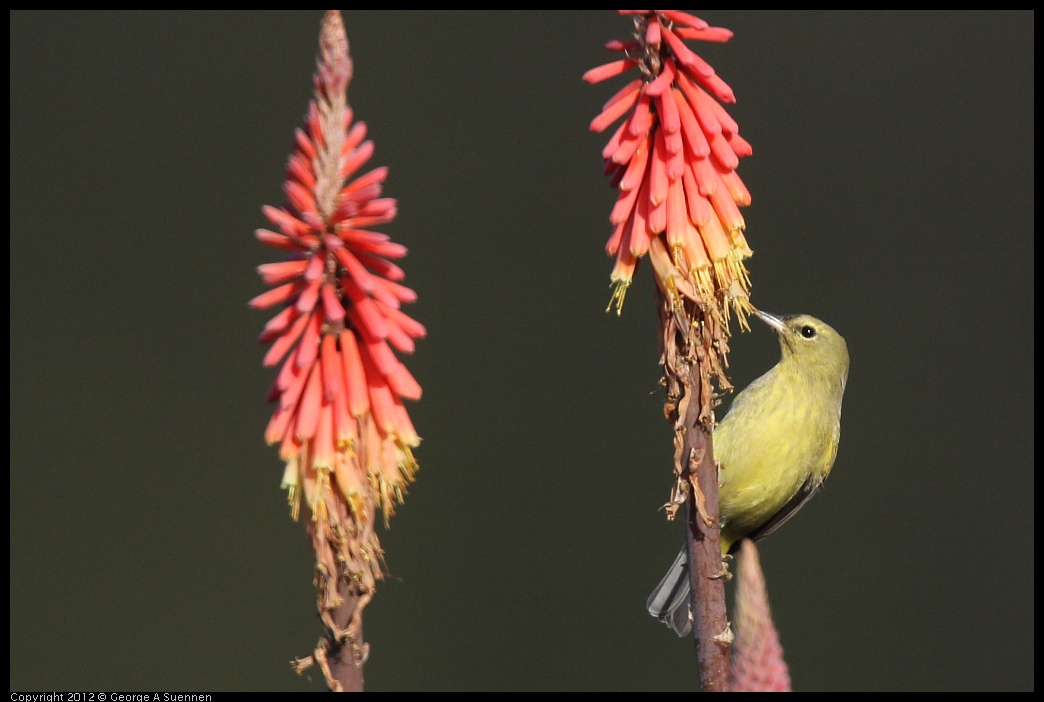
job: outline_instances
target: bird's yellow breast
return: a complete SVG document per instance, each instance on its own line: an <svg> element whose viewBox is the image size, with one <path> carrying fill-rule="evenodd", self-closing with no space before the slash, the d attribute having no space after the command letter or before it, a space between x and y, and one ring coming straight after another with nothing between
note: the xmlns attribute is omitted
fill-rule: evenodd
<svg viewBox="0 0 1044 702"><path fill-rule="evenodd" d="M816 401L800 378L788 377L788 369L781 364L757 380L735 398L729 413L713 433L714 456L720 466L719 504L722 528L722 550L726 553L734 542L761 527L780 511L811 476L813 485L818 486L829 472L836 455L839 432L839 416L835 406Z"/></svg>

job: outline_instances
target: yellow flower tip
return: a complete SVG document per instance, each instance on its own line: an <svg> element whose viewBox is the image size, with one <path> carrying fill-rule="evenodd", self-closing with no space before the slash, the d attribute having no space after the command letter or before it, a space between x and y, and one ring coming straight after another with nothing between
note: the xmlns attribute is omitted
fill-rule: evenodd
<svg viewBox="0 0 1044 702"><path fill-rule="evenodd" d="M748 271L740 259L734 257L729 262L729 270L731 278L726 289L727 297L736 300L749 300L749 295L751 284ZM734 288L738 286L738 293Z"/></svg>
<svg viewBox="0 0 1044 702"><path fill-rule="evenodd" d="M712 299L713 283L713 277L709 265L702 265L697 267L689 269L689 276L694 282L696 288L703 300Z"/></svg>
<svg viewBox="0 0 1044 702"><path fill-rule="evenodd" d="M733 281L738 281L744 291L749 291L750 285L749 274L745 266L742 262L743 258L734 248L725 255L713 261L713 271L716 289L727 296L732 287Z"/></svg>
<svg viewBox="0 0 1044 702"><path fill-rule="evenodd" d="M421 441L421 437L409 427L405 428L401 428L396 432L388 435L398 450L404 450L419 447Z"/></svg>
<svg viewBox="0 0 1044 702"><path fill-rule="evenodd" d="M749 322L749 317L752 313L749 308L749 302L745 303L738 300L733 300L732 305L736 313L738 324L742 332L743 331L749 332L751 328Z"/></svg>
<svg viewBox="0 0 1044 702"><path fill-rule="evenodd" d="M750 328L747 318L755 311L750 301L749 296L750 283L746 268L738 261L733 261L733 266L729 269L732 279L724 295L724 303L726 318L728 318L730 309L736 311L737 319L740 329L749 332Z"/></svg>
<svg viewBox="0 0 1044 702"><path fill-rule="evenodd" d="M383 479L379 479L377 492L379 497L381 507L384 517L384 525L385 529L390 528L390 519L394 515L397 492L399 497L401 497L401 493L394 489L390 482Z"/></svg>
<svg viewBox="0 0 1044 702"><path fill-rule="evenodd" d="M354 438L345 438L347 439L342 439L337 442L336 447L337 451L342 454L347 458L353 458L356 454L355 446L356 442Z"/></svg>
<svg viewBox="0 0 1044 702"><path fill-rule="evenodd" d="M688 257L685 252L685 242L678 242L670 244L669 252L670 258L673 264L680 270L688 270L690 267Z"/></svg>
<svg viewBox="0 0 1044 702"><path fill-rule="evenodd" d="M733 279L726 293L726 300L731 302L736 305L745 305L750 306L748 288L743 283L742 279L737 277Z"/></svg>
<svg viewBox="0 0 1044 702"><path fill-rule="evenodd" d="M608 313L615 307L616 313L618 316L621 314L627 290L631 283L631 279L621 279L610 282L613 289L610 300L605 311Z"/></svg>
<svg viewBox="0 0 1044 702"><path fill-rule="evenodd" d="M415 478L416 473L419 469L419 465L414 456L411 448L408 444L397 441L398 451L398 455L397 466L405 478L407 482L412 482Z"/></svg>
<svg viewBox="0 0 1044 702"><path fill-rule="evenodd" d="M737 261L737 278L745 291L750 292L751 284L749 273L741 261Z"/></svg>
<svg viewBox="0 0 1044 702"><path fill-rule="evenodd" d="M288 460L285 467L281 485L281 489L295 489L299 486L300 480L298 462L296 458Z"/></svg>
<svg viewBox="0 0 1044 702"><path fill-rule="evenodd" d="M752 257L753 253L744 239L734 243L729 256L739 263Z"/></svg>
<svg viewBox="0 0 1044 702"><path fill-rule="evenodd" d="M683 298L698 304L704 304L704 299L695 285L691 273L686 275L684 264L685 256L681 245L674 247L670 253L660 238L653 240L649 250L649 255L658 285L672 306L677 309L684 304Z"/></svg>
<svg viewBox="0 0 1044 702"><path fill-rule="evenodd" d="M366 514L365 511L365 501L363 496L358 490L351 490L345 494L345 500L352 514L358 522L365 523Z"/></svg>
<svg viewBox="0 0 1044 702"><path fill-rule="evenodd" d="M676 310L679 309L682 303L681 299L681 295L678 288L678 281L675 275L669 275L663 278L657 277L657 281L660 288L666 297L671 308Z"/></svg>
<svg viewBox="0 0 1044 702"><path fill-rule="evenodd" d="M326 521L329 517L328 511L325 499L327 491L330 489L331 479L331 468L323 466L315 466L315 484L313 492L309 497L309 506L312 513L312 517L313 521Z"/></svg>
<svg viewBox="0 0 1044 702"><path fill-rule="evenodd" d="M747 258L753 255L753 253L745 237L745 227L739 227L729 233L733 248L738 249L743 252L743 258Z"/></svg>
<svg viewBox="0 0 1044 702"><path fill-rule="evenodd" d="M281 486L281 489L287 490L287 496L292 518L296 522L299 518L301 497L299 467L296 458L287 462Z"/></svg>

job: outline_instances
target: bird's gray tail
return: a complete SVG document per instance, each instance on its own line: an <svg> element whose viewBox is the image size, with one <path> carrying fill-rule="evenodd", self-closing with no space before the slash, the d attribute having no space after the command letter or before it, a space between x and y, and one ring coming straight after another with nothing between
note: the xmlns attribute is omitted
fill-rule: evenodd
<svg viewBox="0 0 1044 702"><path fill-rule="evenodd" d="M649 614L668 626L680 637L688 635L691 631L691 622L689 602L690 598L690 584L686 550L684 546L665 575L647 600L647 607Z"/></svg>

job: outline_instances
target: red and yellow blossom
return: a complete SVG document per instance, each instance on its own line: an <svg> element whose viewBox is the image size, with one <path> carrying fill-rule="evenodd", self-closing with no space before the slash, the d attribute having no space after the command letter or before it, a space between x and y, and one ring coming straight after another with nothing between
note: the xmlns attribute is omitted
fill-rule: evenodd
<svg viewBox="0 0 1044 702"><path fill-rule="evenodd" d="M260 266L258 272L270 289L249 302L257 310L283 305L265 326L259 340L271 343L263 365L280 366L267 397L277 405L265 434L267 442L277 444L286 466L283 480L296 519L302 498L309 509L321 586L329 589L328 605L337 602L337 577L352 579L368 594L381 574L382 552L372 523L379 508L388 519L417 468L412 452L420 440L402 401L420 399L421 387L395 354L413 352L415 339L424 336L425 328L400 309L417 296L402 284L404 272L396 263L408 250L374 228L392 221L396 214L396 200L380 196L388 168L363 169L375 150L364 122L354 120L346 95L353 69L341 14L331 11L322 24L314 94L302 129L297 130L286 171L285 206L262 208L274 228L255 232L261 242L286 252L285 259Z"/></svg>
<svg viewBox="0 0 1044 702"><path fill-rule="evenodd" d="M648 253L659 289L673 302L683 297L726 319L731 306L743 314L749 311L749 281L743 260L752 254L743 234L745 224L738 207L750 204L750 195L736 171L740 158L751 154L751 145L739 135L737 125L720 104L736 102L732 91L707 62L685 45L685 40L726 42L733 34L684 12L673 10L620 10L633 18L635 30L631 41L608 41L606 48L624 57L587 71L583 79L592 84L634 71L639 74L607 101L589 128L598 133L624 118L602 151L604 170L620 193L609 219L614 228L606 247L608 255L617 257L611 278L614 289L610 303L619 312L638 261Z"/></svg>

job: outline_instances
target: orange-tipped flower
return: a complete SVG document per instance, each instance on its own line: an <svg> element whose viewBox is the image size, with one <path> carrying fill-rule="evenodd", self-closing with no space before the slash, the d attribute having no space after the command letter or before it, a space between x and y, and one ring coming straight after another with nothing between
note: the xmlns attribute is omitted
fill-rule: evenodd
<svg viewBox="0 0 1044 702"><path fill-rule="evenodd" d="M614 289L610 303L619 312L638 260L649 252L658 286L671 301L683 297L727 317L730 306L743 314L749 313L749 281L742 261L752 254L743 235L744 221L738 207L750 204L750 195L735 170L741 157L751 154L751 145L738 134L738 126L718 102L735 103L733 92L708 64L685 44L685 40L725 42L733 35L729 30L709 26L705 21L684 12L672 10L623 10L619 13L633 16L635 30L632 41L610 41L605 47L625 57L589 70L583 79L592 84L637 70L640 74L611 97L589 127L599 133L623 119L603 150L604 170L620 193L609 219L614 228L605 250L617 259L611 277Z"/></svg>
<svg viewBox="0 0 1044 702"><path fill-rule="evenodd" d="M275 230L259 229L255 235L264 243L287 252L286 260L259 266L259 274L271 288L249 302L255 309L284 306L266 325L260 339L271 344L263 364L280 367L267 398L277 404L264 438L279 447L286 464L284 480L296 518L302 497L335 551L327 568L346 563L352 576L368 581L380 576L380 548L371 527L376 508L389 517L417 468L411 451L420 441L402 401L420 399L421 387L395 354L413 352L415 339L426 334L423 326L401 311L401 305L416 300L415 292L400 283L405 273L392 261L404 257L407 249L374 229L395 219L396 200L380 197L387 167L362 170L373 154L373 142L365 140L366 124L354 119L345 94L354 70L340 13L329 12L323 21L314 92L302 130L298 128L286 171L285 206L262 208Z"/></svg>

